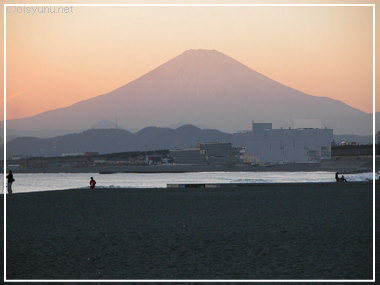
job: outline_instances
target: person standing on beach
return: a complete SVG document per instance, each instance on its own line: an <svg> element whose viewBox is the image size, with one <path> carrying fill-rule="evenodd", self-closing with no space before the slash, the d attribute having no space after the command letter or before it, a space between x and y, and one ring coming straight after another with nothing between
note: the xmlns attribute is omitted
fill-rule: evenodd
<svg viewBox="0 0 380 285"><path fill-rule="evenodd" d="M93 189L95 188L96 182L93 178L92 176L89 183L90 184L90 188Z"/></svg>
<svg viewBox="0 0 380 285"><path fill-rule="evenodd" d="M12 183L16 180L14 180L12 171L11 169L6 177L7 179L7 185L8 193L11 194L12 194Z"/></svg>

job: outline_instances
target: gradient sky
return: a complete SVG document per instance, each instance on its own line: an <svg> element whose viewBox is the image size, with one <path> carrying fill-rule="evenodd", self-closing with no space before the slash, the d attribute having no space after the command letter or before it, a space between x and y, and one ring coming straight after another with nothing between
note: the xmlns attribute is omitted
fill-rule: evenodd
<svg viewBox="0 0 380 285"><path fill-rule="evenodd" d="M37 14L15 13L13 9L7 16L7 119L29 116L52 109L67 106L82 100L106 93L135 79L188 49L215 49L266 75L275 80L311 95L329 97L343 101L351 106L366 112L372 111L372 7L73 7L73 12L66 14ZM323 1L323 3L372 3L375 1ZM274 1L270 3L297 3L297 1ZM376 111L380 111L379 102Z"/></svg>

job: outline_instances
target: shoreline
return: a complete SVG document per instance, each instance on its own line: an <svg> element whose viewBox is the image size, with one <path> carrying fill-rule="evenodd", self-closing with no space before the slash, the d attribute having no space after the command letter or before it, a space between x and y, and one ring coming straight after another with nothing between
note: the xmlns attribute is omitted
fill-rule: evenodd
<svg viewBox="0 0 380 285"><path fill-rule="evenodd" d="M327 187L329 186L340 185L336 187L344 187L344 185L361 185L366 186L370 185L373 186L373 181L352 181L350 182L272 182L264 183L266 182L252 183L182 183L169 183L164 187L122 187L124 186L116 187L112 186L106 187L98 186L94 189L90 189L89 186L71 188L59 189L51 189L34 191L26 192L14 192L11 194L6 193L8 196L28 194L39 193L69 191L81 192L82 191L114 191L140 191L150 190L157 191L168 190L172 190L211 189L219 189L228 188L235 189L239 188L241 189L250 187L254 189L261 187L287 187L294 186L298 187L302 186L307 187L312 185L317 186L323 186ZM380 180L376 180L374 185L380 184ZM0 196L4 196L4 193L1 193Z"/></svg>

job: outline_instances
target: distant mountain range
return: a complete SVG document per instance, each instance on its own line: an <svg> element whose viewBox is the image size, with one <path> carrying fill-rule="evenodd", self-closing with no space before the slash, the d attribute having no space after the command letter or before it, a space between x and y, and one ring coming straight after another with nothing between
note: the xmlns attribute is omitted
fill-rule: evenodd
<svg viewBox="0 0 380 285"><path fill-rule="evenodd" d="M92 152L107 153L130 151L138 151L181 148L194 147L198 142L211 141L230 141L233 135L214 130L203 130L191 125L185 125L176 129L152 127L145 128L136 133L132 133L126 130L118 129L92 129L79 133L60 136L52 138L47 138L43 139L32 137L22 137L14 139L7 144L7 156L12 156L19 155L23 156L27 155L40 156L58 156L63 154Z"/></svg>
<svg viewBox="0 0 380 285"><path fill-rule="evenodd" d="M116 122L114 122L107 120L103 120L94 124L89 128L82 130L60 130L55 129L35 130L27 131L7 128L7 142L8 142L16 138L24 137L47 138L52 138L58 136L63 136L63 135L76 133L84 131L88 129L114 129L112 128L123 129L135 133L139 131L136 129L127 129L122 126ZM166 127L172 129L191 124L184 122L173 124ZM0 142L3 141L3 128L0 128ZM196 126L202 129L210 129L206 126Z"/></svg>
<svg viewBox="0 0 380 285"><path fill-rule="evenodd" d="M199 142L210 142L223 141L232 142L234 146L244 146L249 137L249 133L238 133L232 134L210 129L201 129L192 125L187 125L174 129L169 128L149 127L145 128L135 133L120 129L91 129L80 133L70 134L49 138L22 137L14 139L7 143L7 156L59 156L63 154L78 154L88 152L110 153L132 151L145 151L167 149L178 149L192 147L196 146ZM359 143L371 143L371 136L366 137L352 136L337 136L333 138L338 142L342 140L351 141L355 141Z"/></svg>
<svg viewBox="0 0 380 285"><path fill-rule="evenodd" d="M82 130L87 129L96 122L117 118L118 124L128 129L141 129L147 126L169 126L176 122L188 122L200 126L204 125L230 133L249 128L252 120L259 122L272 122L275 128L293 126L293 121L299 119L320 119L323 127L333 128L335 134L372 135L372 116L349 106L340 101L324 97L311 96L277 82L257 72L228 56L214 50L189 50L176 57L128 84L106 94L82 101L71 106L46 112L32 117L7 121L8 128L18 130Z"/></svg>

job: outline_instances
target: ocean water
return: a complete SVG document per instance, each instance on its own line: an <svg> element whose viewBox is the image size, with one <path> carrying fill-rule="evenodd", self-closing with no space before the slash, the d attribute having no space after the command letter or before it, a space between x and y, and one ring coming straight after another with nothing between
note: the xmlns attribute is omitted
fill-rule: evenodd
<svg viewBox="0 0 380 285"><path fill-rule="evenodd" d="M309 182L335 182L335 172L191 172L189 173L117 173L113 174L83 173L43 173L23 174L14 173L15 182L12 187L14 193L71 189L75 188L84 189L88 188L90 178L92 175L97 182L97 187L112 188L166 188L168 184L212 183L286 183ZM372 172L367 173L351 174L344 175L348 182L353 181L367 181L372 180ZM1 175L1 181L3 181L3 175Z"/></svg>

